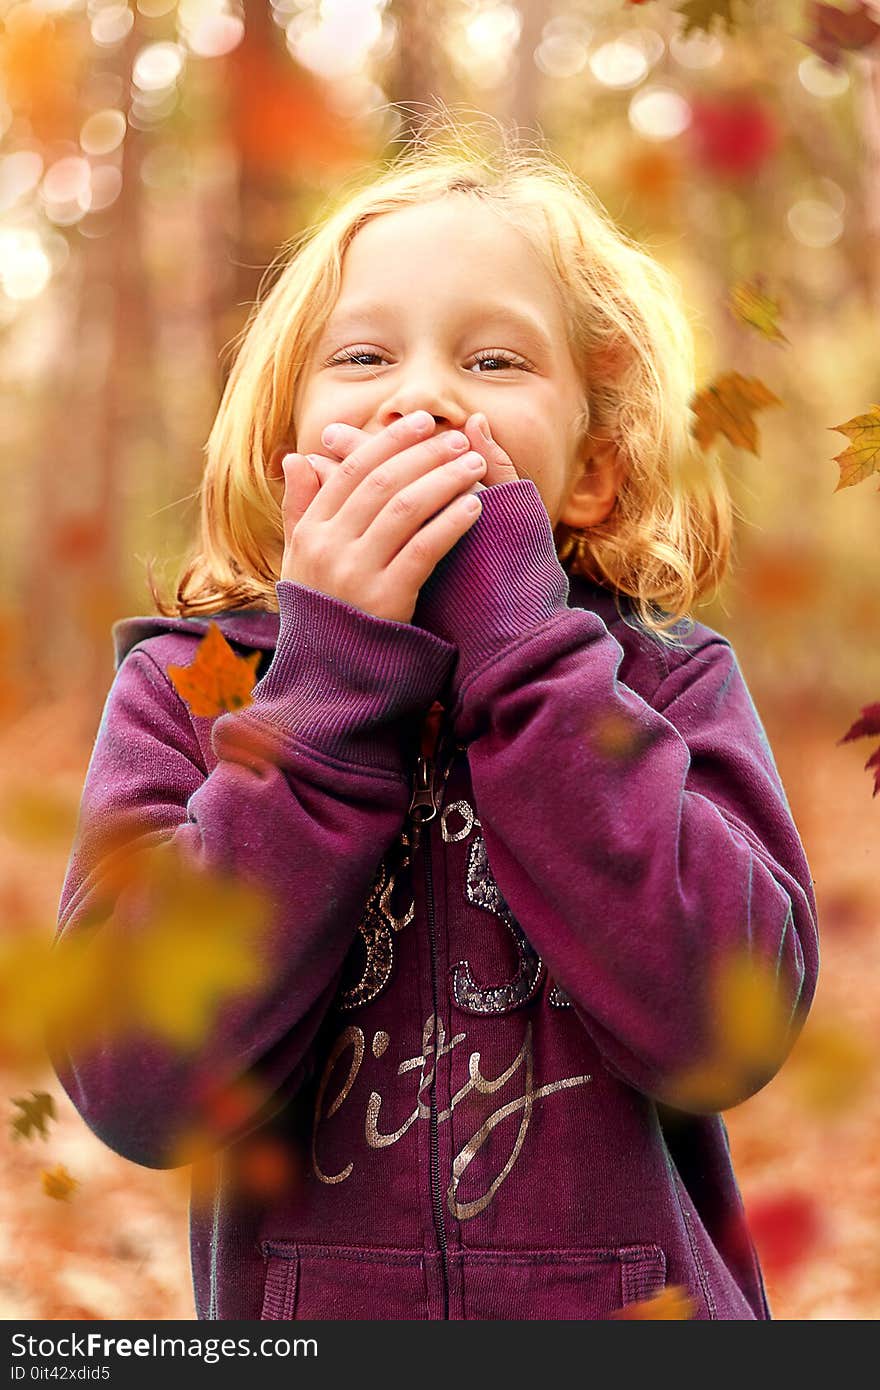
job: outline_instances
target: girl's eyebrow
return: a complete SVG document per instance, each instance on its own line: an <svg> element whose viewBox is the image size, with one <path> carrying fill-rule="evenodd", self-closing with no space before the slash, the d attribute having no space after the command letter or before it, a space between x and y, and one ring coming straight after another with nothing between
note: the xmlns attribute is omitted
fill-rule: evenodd
<svg viewBox="0 0 880 1390"><path fill-rule="evenodd" d="M525 335L535 347L549 354L552 350L551 340L545 328L529 311L506 304L481 304L474 309L472 316L487 324L508 323ZM329 338L339 335L343 331L372 322L387 312L387 306L379 302L365 302L353 306L329 321L321 337L322 346Z"/></svg>

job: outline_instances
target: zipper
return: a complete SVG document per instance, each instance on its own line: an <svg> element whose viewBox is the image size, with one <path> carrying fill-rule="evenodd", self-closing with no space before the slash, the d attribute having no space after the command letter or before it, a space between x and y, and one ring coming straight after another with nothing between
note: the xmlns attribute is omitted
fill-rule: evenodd
<svg viewBox="0 0 880 1390"><path fill-rule="evenodd" d="M413 780L413 793L408 814L411 827L411 845L414 850L421 842L421 827L435 820L442 798L442 791L455 756L456 746L449 753L450 731L442 726L444 707L435 701L422 729L421 746ZM426 899L431 959L432 1004L434 1023L434 1063L429 1091L430 1103L430 1146L431 1190L435 1232L441 1255L443 1290L443 1320L449 1320L449 1279L447 1239L439 1169L439 1133L436 1089L439 1058L438 1051L438 997L436 924L434 910L430 828L422 851L425 870Z"/></svg>

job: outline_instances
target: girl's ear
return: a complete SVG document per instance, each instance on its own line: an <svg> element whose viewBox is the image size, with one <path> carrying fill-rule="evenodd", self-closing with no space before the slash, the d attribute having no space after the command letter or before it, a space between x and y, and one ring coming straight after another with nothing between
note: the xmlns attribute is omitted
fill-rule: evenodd
<svg viewBox="0 0 880 1390"><path fill-rule="evenodd" d="M621 451L613 440L591 437L588 443L588 453L560 511L558 520L570 527L579 530L596 525L606 519L613 507L623 481L624 463Z"/></svg>

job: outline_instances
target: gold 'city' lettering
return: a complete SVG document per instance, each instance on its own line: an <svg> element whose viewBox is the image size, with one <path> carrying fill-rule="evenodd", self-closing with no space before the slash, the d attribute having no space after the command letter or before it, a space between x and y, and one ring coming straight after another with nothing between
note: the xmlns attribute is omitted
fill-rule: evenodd
<svg viewBox="0 0 880 1390"><path fill-rule="evenodd" d="M533 1078L532 1023L526 1023L523 1044L513 1061L496 1078L485 1078L480 1071L480 1052L470 1054L467 1080L453 1096L449 1107L438 1113L438 1124L449 1119L456 1105L472 1092L490 1095L500 1090L523 1067L524 1091L491 1113L453 1159L451 1180L446 1191L450 1213L462 1221L483 1211L513 1168L522 1148L536 1101L556 1092L585 1084L592 1079L590 1073L571 1076L534 1088ZM339 1035L327 1059L315 1099L312 1132L312 1170L320 1181L331 1184L345 1181L355 1169L352 1160L333 1176L322 1171L317 1154L318 1128L338 1111L352 1090L366 1054L366 1041L363 1029L350 1025ZM417 1120L430 1118L430 1106L422 1099L425 1088L431 1084L435 1063L427 1061L434 1053L434 1015L429 1016L423 1028L421 1052L399 1063L397 1075L420 1069L415 1107L398 1128L384 1133L378 1128L383 1097L373 1089L367 1102L364 1129L365 1142L373 1149L384 1149L398 1142ZM469 1201L459 1202L457 1195L460 1179L501 1121L522 1111L517 1136L509 1157L481 1195ZM324 1097L336 1064L348 1050L351 1054L347 1077L330 1105L324 1110ZM444 1056L464 1040L466 1033L456 1033L448 1043L442 1021L438 1019L436 1056ZM379 1058L386 1050L390 1039L384 1031L373 1037L372 1054Z"/></svg>

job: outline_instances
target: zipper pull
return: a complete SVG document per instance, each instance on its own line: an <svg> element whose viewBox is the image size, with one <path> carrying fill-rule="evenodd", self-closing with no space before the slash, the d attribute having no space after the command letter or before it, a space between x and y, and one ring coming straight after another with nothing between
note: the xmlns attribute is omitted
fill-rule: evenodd
<svg viewBox="0 0 880 1390"><path fill-rule="evenodd" d="M413 844L418 845L420 837L419 825L433 819L437 812L437 798L435 786L436 763L435 758L445 709L440 701L434 701L422 727L421 736L421 750L417 760L413 781L413 792L408 812L408 817L413 828Z"/></svg>
<svg viewBox="0 0 880 1390"><path fill-rule="evenodd" d="M437 810L434 783L435 764L430 756L419 754L413 781L413 793L408 812L408 820L410 828L408 839L409 846L413 851L420 846L422 833L421 826L435 817Z"/></svg>
<svg viewBox="0 0 880 1390"><path fill-rule="evenodd" d="M409 810L409 818L416 824L432 820L437 813L435 786L435 778L436 764L430 755L420 754L417 760L414 782L414 788Z"/></svg>

